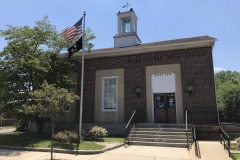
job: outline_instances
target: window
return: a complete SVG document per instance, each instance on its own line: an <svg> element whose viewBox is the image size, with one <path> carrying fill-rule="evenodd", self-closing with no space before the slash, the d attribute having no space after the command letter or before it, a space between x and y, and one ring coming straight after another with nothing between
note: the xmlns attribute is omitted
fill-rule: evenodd
<svg viewBox="0 0 240 160"><path fill-rule="evenodd" d="M102 82L102 111L117 111L118 103L117 97L118 97L117 93L118 89L117 81L117 77L103 77Z"/></svg>
<svg viewBox="0 0 240 160"><path fill-rule="evenodd" d="M122 18L122 33L129 33L131 31L130 28L130 17L125 17L127 18Z"/></svg>

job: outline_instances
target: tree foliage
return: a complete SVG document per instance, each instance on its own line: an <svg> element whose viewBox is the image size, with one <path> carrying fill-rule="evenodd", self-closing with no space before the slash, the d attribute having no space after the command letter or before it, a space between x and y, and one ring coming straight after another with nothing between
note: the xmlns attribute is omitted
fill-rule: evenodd
<svg viewBox="0 0 240 160"><path fill-rule="evenodd" d="M48 119L52 122L54 122L59 115L64 113L67 106L69 106L77 100L79 99L79 97L73 93L69 93L68 89L57 87L56 86L52 84L48 84L47 81L44 81L40 89L30 92L29 93L29 98L25 104L23 106L23 111L27 114L34 115L38 115L38 117L42 117Z"/></svg>
<svg viewBox="0 0 240 160"><path fill-rule="evenodd" d="M56 85L66 85L69 74L73 73L74 69L72 64L66 59L60 57L59 55L62 49L66 47L66 43L64 39L61 35L57 33L55 26L51 25L46 16L43 20L36 22L36 26L32 28L27 26L19 27L8 26L8 29L0 32L0 35L4 37L8 43L8 44L0 54L1 57L0 62L0 87L3 89L1 94L0 101L4 103L6 108L10 109L21 106L27 98L28 92L39 88L42 84L45 79L50 83L56 83Z"/></svg>
<svg viewBox="0 0 240 160"><path fill-rule="evenodd" d="M23 112L24 106L29 103L29 100L31 96L30 92L41 89L42 85L45 80L50 84L54 84L58 87L63 87L67 88L74 84L69 84L69 75L76 72L76 62L70 62L67 55L65 56L60 53L64 51L68 48L66 41L62 35L58 33L55 26L51 24L47 17L44 17L44 19L36 22L33 27L23 26L16 27L9 25L6 30L0 30L0 36L4 37L8 44L0 53L0 111L9 112L18 118L27 117L27 119L31 118L35 118L36 122L42 123L43 119L41 118L41 114L36 114L34 115L29 113ZM88 28L86 31L86 47L90 50L93 46L93 44L89 42L96 37Z"/></svg>
<svg viewBox="0 0 240 160"><path fill-rule="evenodd" d="M16 27L9 25L7 29L0 31L0 36L4 37L8 44L0 53L0 111L8 112L19 118L25 117L30 118L35 118L36 122L42 121L39 116L40 114L35 115L31 114L26 114L22 112L24 104L29 103L30 92L40 89L45 79L50 84L54 84L58 87L65 87L69 88L69 76L76 71L76 62L70 62L67 55L63 56L61 52L67 49L67 44L63 36L57 32L56 27L51 24L47 17L44 17L44 19L36 22L34 27L24 26Z"/></svg>
<svg viewBox="0 0 240 160"><path fill-rule="evenodd" d="M65 111L65 107L69 106L78 99L79 99L79 97L73 93L69 93L67 89L56 87L52 84L53 85L49 85L45 80L43 84L40 89L30 92L29 93L29 99L26 101L29 103L24 104L23 107L23 111L27 114L33 115L37 115L37 117L48 119L51 121L52 127L52 135L51 154L51 158L52 160L53 150L53 142L54 128L54 124L56 120L59 115L64 113Z"/></svg>
<svg viewBox="0 0 240 160"><path fill-rule="evenodd" d="M90 53L92 48L94 47L94 45L92 42L91 44L91 40L95 39L96 37L94 33L92 33L92 30L88 27L85 31L85 39L84 39L86 43L85 42L85 46L88 52Z"/></svg>
<svg viewBox="0 0 240 160"><path fill-rule="evenodd" d="M239 73L235 71L222 71L215 74L216 85L217 93L218 105L220 110L221 110L223 118L228 121L236 122L240 122L240 77L240 73Z"/></svg>

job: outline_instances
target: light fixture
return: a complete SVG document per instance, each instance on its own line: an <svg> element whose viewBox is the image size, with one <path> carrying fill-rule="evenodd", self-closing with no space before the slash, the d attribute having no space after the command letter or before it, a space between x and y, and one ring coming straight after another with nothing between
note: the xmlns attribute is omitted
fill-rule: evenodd
<svg viewBox="0 0 240 160"><path fill-rule="evenodd" d="M187 91L191 97L194 87L192 86L194 85L189 84L187 86Z"/></svg>
<svg viewBox="0 0 240 160"><path fill-rule="evenodd" d="M138 96L139 97L140 97L141 91L141 87L139 86L135 88L135 91Z"/></svg>

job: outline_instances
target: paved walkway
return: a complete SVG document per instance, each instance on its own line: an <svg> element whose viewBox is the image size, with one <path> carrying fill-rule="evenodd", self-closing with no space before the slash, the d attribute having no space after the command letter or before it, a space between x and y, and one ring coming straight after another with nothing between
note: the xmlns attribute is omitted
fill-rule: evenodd
<svg viewBox="0 0 240 160"><path fill-rule="evenodd" d="M0 130L0 134L3 133L13 132L17 129L15 128L8 128L2 127Z"/></svg>
<svg viewBox="0 0 240 160"><path fill-rule="evenodd" d="M126 147L122 146L122 147L112 150L100 154L86 155L78 155L70 154L54 153L53 155L54 159L59 160L135 160L192 160L199 160L194 154L194 145L190 152L185 148L162 147L140 146L130 146ZM201 153L201 160L232 160L228 156L227 152L219 142L201 141L199 142ZM0 160L50 160L50 152L44 152L22 151L10 150L0 149Z"/></svg>
<svg viewBox="0 0 240 160"><path fill-rule="evenodd" d="M199 145L201 153L201 159L204 160L233 160L228 156L228 152L226 149L225 151L222 143L221 145L219 141L199 141Z"/></svg>
<svg viewBox="0 0 240 160"><path fill-rule="evenodd" d="M176 148L166 147L136 146L130 146L126 148L123 145L122 147L109 151L100 154L88 155L78 155L68 154L54 153L54 159L63 160L135 160L188 160L190 159L189 151L185 148ZM8 150L1 149L0 152L0 160L49 160L50 158L50 153L48 152L36 152Z"/></svg>
<svg viewBox="0 0 240 160"><path fill-rule="evenodd" d="M86 155L66 154L58 153L54 153L53 156L55 160L198 160L194 153L195 147L194 149L194 145L190 151L185 148L162 147L140 146L127 146L129 147L122 146L122 147L105 152L100 154ZM224 150L223 145L218 142L220 141L199 141L199 143L201 154L201 160L232 160L228 156L227 150ZM50 160L50 152L44 152L24 151L12 150L0 149L0 160ZM0 130L0 134L2 132L11 132L15 129L3 129L6 131Z"/></svg>

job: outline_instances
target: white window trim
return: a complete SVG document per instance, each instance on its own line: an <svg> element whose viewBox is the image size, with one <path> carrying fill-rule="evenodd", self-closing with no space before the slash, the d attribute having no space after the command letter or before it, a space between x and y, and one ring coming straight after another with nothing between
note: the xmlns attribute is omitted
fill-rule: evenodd
<svg viewBox="0 0 240 160"><path fill-rule="evenodd" d="M102 77L102 94L101 92L102 96L102 112L117 112L118 110L118 77L116 76L113 76L109 77ZM108 110L109 109L104 109L104 79L111 79L114 78L116 79L116 109Z"/></svg>
<svg viewBox="0 0 240 160"><path fill-rule="evenodd" d="M129 16L125 17L122 17L121 20L121 34L130 33L132 31L131 28L131 17ZM122 20L126 19L129 18L130 31L126 32L125 29L126 31L125 25L126 23ZM124 27L123 28L123 26L124 26Z"/></svg>

